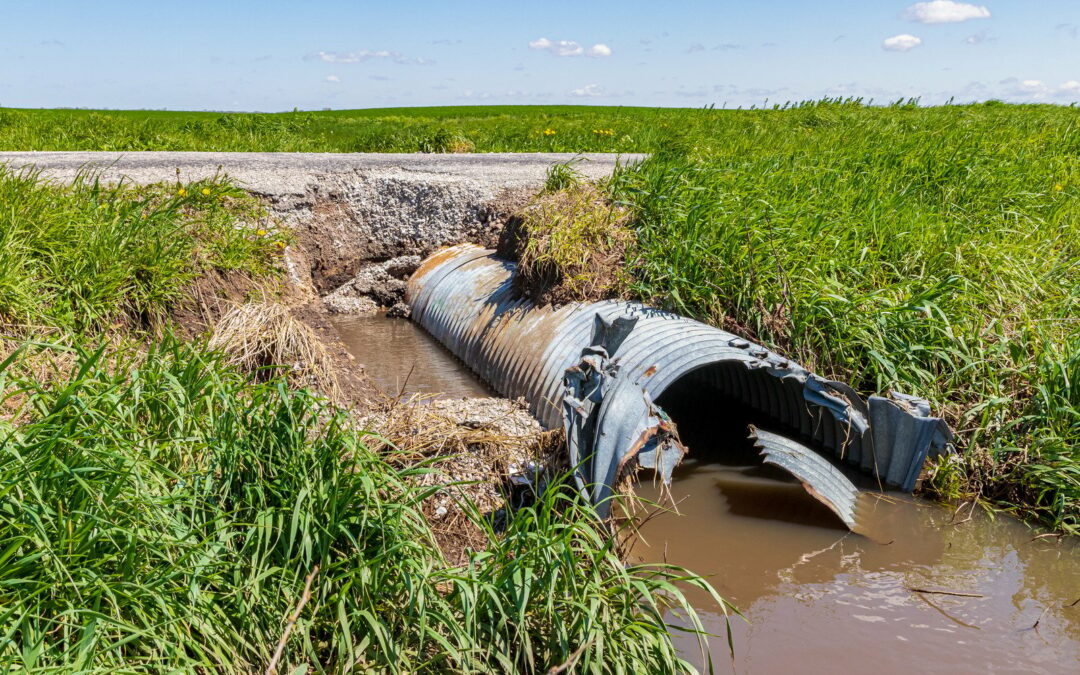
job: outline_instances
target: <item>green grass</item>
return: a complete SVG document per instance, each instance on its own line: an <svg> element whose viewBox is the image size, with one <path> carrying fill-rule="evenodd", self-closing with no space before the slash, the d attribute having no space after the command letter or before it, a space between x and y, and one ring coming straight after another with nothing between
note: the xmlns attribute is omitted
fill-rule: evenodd
<svg viewBox="0 0 1080 675"><path fill-rule="evenodd" d="M961 459L938 467L932 482L946 496L984 495L1002 506L1073 532L1080 528L1080 246L1080 139L1075 110L1057 107L988 105L923 109L907 106L871 109L851 102L828 102L785 110L717 113L708 134L697 128L671 137L668 147L640 168L620 172L611 186L616 199L635 210L639 241L634 267L637 294L658 304L754 335L823 373L870 393L892 388L928 397L957 431Z"/></svg>
<svg viewBox="0 0 1080 675"><path fill-rule="evenodd" d="M687 667L675 654L662 617L670 607L693 614L675 584L688 583L709 590L705 582L667 566L624 566L607 531L571 490L550 489L536 505L517 512L499 535L486 525L491 544L461 568L446 567L418 505L427 492L409 481L427 467L394 468L402 463L365 449L366 432L354 430L349 417L306 391L294 391L278 380L257 384L195 348L168 338L143 352L27 345L25 351L70 351L71 369L44 384L15 376L19 352L0 364L0 400L19 399L18 425L0 424L0 665L41 672L262 672L300 600L306 577L316 570L310 594L278 666L281 672L541 672L573 657L580 672L679 672Z"/></svg>
<svg viewBox="0 0 1080 675"><path fill-rule="evenodd" d="M270 114L0 109L0 150L167 150L359 152L444 152L457 148L486 152L624 152L658 149L671 121L671 113L659 109L637 108L613 109L582 106L478 107L419 108ZM681 115L694 117L695 111L683 111Z"/></svg>
<svg viewBox="0 0 1080 675"><path fill-rule="evenodd" d="M160 324L169 307L179 300L193 280L210 271L237 272L257 278L270 273L280 252L275 248L275 238L258 230L268 226L257 201L223 181L144 187L102 185L90 174L80 176L71 186L49 186L33 173L14 173L0 166L0 325L56 328L78 332L98 332L119 324L143 329Z"/></svg>

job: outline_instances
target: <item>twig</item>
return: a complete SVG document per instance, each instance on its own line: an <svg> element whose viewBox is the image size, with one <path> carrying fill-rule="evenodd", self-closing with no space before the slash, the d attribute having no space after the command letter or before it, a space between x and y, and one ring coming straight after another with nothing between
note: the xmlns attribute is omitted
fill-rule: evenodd
<svg viewBox="0 0 1080 675"><path fill-rule="evenodd" d="M1063 533L1045 533L1034 536L1030 541L1034 541L1046 538L1052 538L1057 539L1059 542L1063 536Z"/></svg>
<svg viewBox="0 0 1080 675"><path fill-rule="evenodd" d="M951 621L961 626L977 630L982 630L979 626L969 624L953 616L936 604L931 601L924 594L915 594L917 598L932 608Z"/></svg>
<svg viewBox="0 0 1080 675"><path fill-rule="evenodd" d="M289 619L283 634L277 645L275 652L266 669L265 675L277 675L277 666L292 630L306 604L310 599L310 588L313 580L319 570L319 566L317 564L306 578L303 592L300 600L295 610Z"/></svg>
<svg viewBox="0 0 1080 675"><path fill-rule="evenodd" d="M1049 610L1051 608L1048 606L1041 612L1039 616L1034 623L1028 630L1034 630L1038 633L1038 627L1042 619Z"/></svg>
<svg viewBox="0 0 1080 675"><path fill-rule="evenodd" d="M563 663L553 667L548 670L548 675L557 675L566 671L573 666L576 661L593 640L589 640L584 643L575 650Z"/></svg>
<svg viewBox="0 0 1080 675"><path fill-rule="evenodd" d="M406 376L404 381L401 385L399 392L396 398L397 401L400 401L404 395L410 379L414 371L416 365L415 360L409 370Z"/></svg>
<svg viewBox="0 0 1080 675"><path fill-rule="evenodd" d="M956 510L950 520L950 524L954 524L955 518L957 517L964 506L970 505L968 517L958 522L955 522L957 526L972 520L973 515L977 500L971 500L973 501L962 503Z"/></svg>
<svg viewBox="0 0 1080 675"><path fill-rule="evenodd" d="M926 589L914 587L905 587L911 592L923 594L933 594L963 597L983 598L985 596L981 594L958 592L946 590L940 590Z"/></svg>

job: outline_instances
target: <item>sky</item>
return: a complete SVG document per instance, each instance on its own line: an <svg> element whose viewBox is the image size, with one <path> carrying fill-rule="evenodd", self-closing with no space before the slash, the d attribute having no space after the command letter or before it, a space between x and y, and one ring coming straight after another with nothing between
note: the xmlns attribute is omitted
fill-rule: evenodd
<svg viewBox="0 0 1080 675"><path fill-rule="evenodd" d="M879 104L916 96L925 104L993 99L1067 104L1080 101L1080 0L987 0L983 2L879 0L604 1L486 2L267 0L108 1L0 0L0 106L265 111L477 104L561 104L747 107L827 97L863 97Z"/></svg>

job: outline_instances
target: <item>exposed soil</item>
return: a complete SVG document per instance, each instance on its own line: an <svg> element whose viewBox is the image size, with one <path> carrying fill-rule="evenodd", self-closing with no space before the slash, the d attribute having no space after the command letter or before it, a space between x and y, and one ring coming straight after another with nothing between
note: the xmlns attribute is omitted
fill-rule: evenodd
<svg viewBox="0 0 1080 675"><path fill-rule="evenodd" d="M425 187L412 180L398 183L385 179L376 187L360 181L359 187L330 181L313 184L304 198L269 203L271 209L291 228L297 239L282 254L286 281L269 289L239 275L210 274L193 284L188 299L171 314L182 334L189 338L207 335L235 316L237 306L250 306L256 315L255 303L279 302L315 336L320 370L330 369L334 385L325 392L353 411L359 424L377 431L389 446L372 436L372 449L384 449L389 460L406 464L438 458L418 480L424 486L439 488L424 502L423 510L450 565L465 562L468 550L482 546L487 539L471 515L473 506L482 517L497 520L507 504L512 475L522 475L560 444L560 436L544 432L521 403L499 398L436 399L416 397L401 401L376 386L359 359L347 349L332 321L334 315L408 315L403 299L407 281L424 257L445 245L468 242L494 248L507 224L521 221L517 214L533 199L531 190L506 189L493 199L475 202L475 194L436 181Z"/></svg>
<svg viewBox="0 0 1080 675"><path fill-rule="evenodd" d="M364 315L377 313L382 308L390 308L394 316L408 317L408 308L404 303L404 299L408 278L419 266L421 259L419 255L408 255L394 258L384 262L370 264L362 268L355 277L324 297L323 301L329 310L335 313L344 314Z"/></svg>
<svg viewBox="0 0 1080 675"><path fill-rule="evenodd" d="M459 184L434 179L429 183L384 178L379 180L351 182L329 180L310 186L305 197L272 203L273 210L283 217L296 234L299 245L311 259L311 278L319 295L326 295L352 279L367 265L406 255L425 257L439 248L454 243L470 242L493 247L511 206L527 198L531 191L520 188L505 189L493 198L483 198Z"/></svg>
<svg viewBox="0 0 1080 675"><path fill-rule="evenodd" d="M207 336L229 310L248 301L273 299L288 306L293 316L312 329L331 358L341 404L366 412L381 394L353 355L349 353L330 320L330 314L409 316L403 300L407 280L423 257L443 246L466 242L494 248L504 228L532 198L532 189L505 188L493 198L483 198L483 191L434 177L430 183L388 178L346 181L337 176L310 183L303 197L267 197L267 205L279 220L289 226L297 239L282 254L286 281L268 286L239 274L210 272L192 284L185 300L173 310L171 318L184 338Z"/></svg>

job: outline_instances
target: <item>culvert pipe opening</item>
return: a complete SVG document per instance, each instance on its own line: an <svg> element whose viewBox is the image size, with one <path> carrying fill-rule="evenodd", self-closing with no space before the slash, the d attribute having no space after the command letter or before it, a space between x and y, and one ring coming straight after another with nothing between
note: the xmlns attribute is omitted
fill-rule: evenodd
<svg viewBox="0 0 1080 675"><path fill-rule="evenodd" d="M783 356L729 332L678 315L633 302L613 301L537 306L515 292L515 265L478 246L465 244L441 250L424 261L407 283L406 298L414 319L502 396L526 399L531 412L546 428L566 428L571 455L590 460L579 482L603 513L615 482L633 465L655 465L666 480L684 452L664 403L679 417L714 420L728 429L743 421L777 433L776 437L756 435L755 442L766 461L797 476L815 496L826 494L834 502L852 490L828 461L847 463L886 484L912 491L926 458L945 451L952 436L942 419L931 416L927 402L900 394L864 399L846 385L817 376ZM703 425L691 424L682 433L697 434Z"/></svg>

